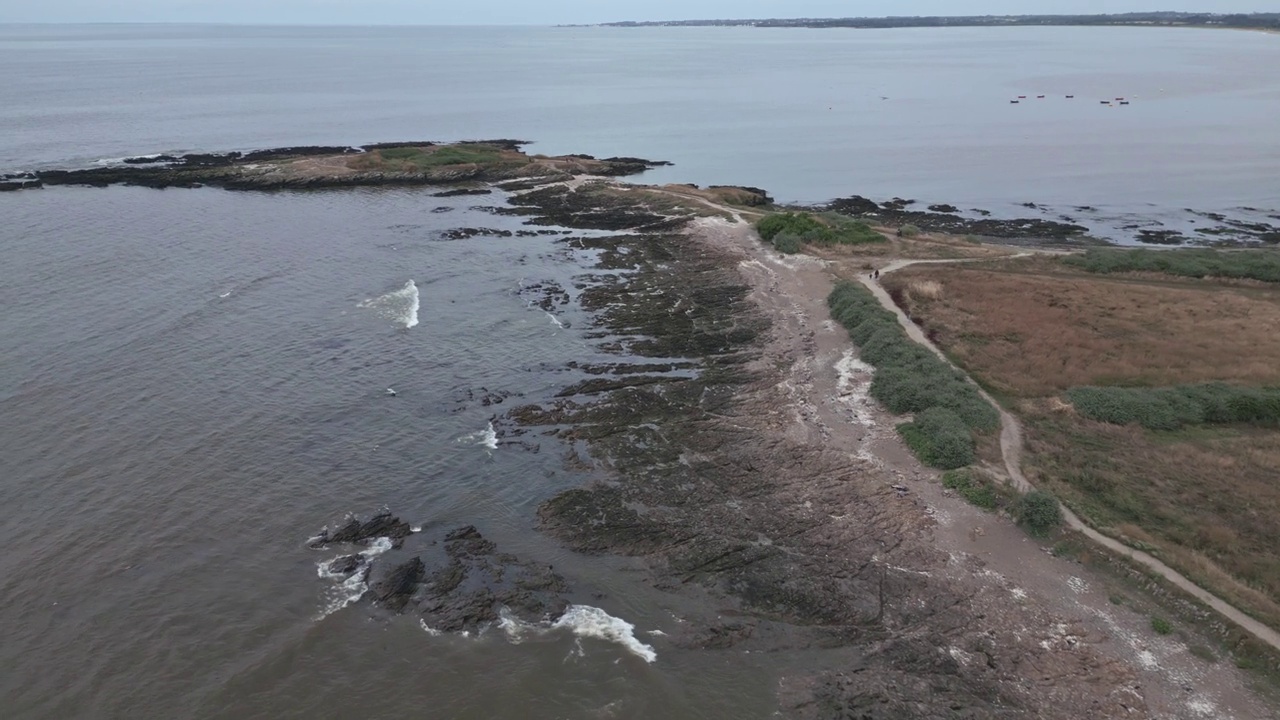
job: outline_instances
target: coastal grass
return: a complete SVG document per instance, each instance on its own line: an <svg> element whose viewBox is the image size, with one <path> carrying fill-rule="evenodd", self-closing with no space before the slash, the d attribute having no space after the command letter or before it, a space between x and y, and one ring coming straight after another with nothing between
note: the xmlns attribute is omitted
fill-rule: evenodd
<svg viewBox="0 0 1280 720"><path fill-rule="evenodd" d="M987 510L995 510L1009 502L1008 493L995 485L989 477L970 468L948 470L941 477L942 486L954 491L974 506Z"/></svg>
<svg viewBox="0 0 1280 720"><path fill-rule="evenodd" d="M1062 263L1088 272L1108 274L1113 273L1149 272L1193 278L1225 278L1254 280L1271 283L1280 283L1280 251L1263 249L1253 250L1176 249L1163 251L1147 249L1133 249L1096 248L1079 255L1064 257Z"/></svg>
<svg viewBox="0 0 1280 720"><path fill-rule="evenodd" d="M999 424L999 416L996 410L982 398L977 388L959 372L907 336L893 313L883 308L872 294L858 283L845 281L838 284L829 295L828 302L832 317L847 329L852 340L859 346L861 359L876 367L869 393L893 413L914 415L913 420L898 427L908 445L923 462L942 469L952 469L972 462L975 451L974 432L992 432Z"/></svg>
<svg viewBox="0 0 1280 720"><path fill-rule="evenodd" d="M1171 277L1157 281L1146 277L1095 275L1073 271L1054 258L1025 258L1017 260L965 265L916 265L885 276L880 282L927 334L986 388L999 396L1035 398L1061 394L1076 386L1166 387L1219 381L1234 385L1280 386L1280 334L1259 329L1280 326L1280 289L1267 285L1234 288L1215 281Z"/></svg>
<svg viewBox="0 0 1280 720"><path fill-rule="evenodd" d="M781 251L787 253L799 252L803 245L836 246L858 245L888 242L885 237L865 223L833 213L784 212L767 215L756 223L756 229L762 239Z"/></svg>
<svg viewBox="0 0 1280 720"><path fill-rule="evenodd" d="M1220 424L1249 424L1275 427L1280 424L1280 388L1231 386L1222 382L1159 388L1105 387L1079 387L1068 390L1066 396L1079 414L1094 420L1121 425L1135 423L1151 430L1176 430L1189 425Z"/></svg>
<svg viewBox="0 0 1280 720"><path fill-rule="evenodd" d="M974 266L916 266L885 276L881 282L942 349L1021 418L1026 441L1023 469L1031 480L1103 532L1152 553L1199 584L1274 627L1280 626L1280 415L1280 334L1266 330L1280 326L1280 286L1177 275L1086 273L1055 258L1026 258ZM941 293L912 291L930 281L942 285Z"/></svg>
<svg viewBox="0 0 1280 720"><path fill-rule="evenodd" d="M350 164L354 169L399 172L420 172L435 168L458 165L527 164L530 160L520 153L481 143L469 143L454 145L430 146L408 146L376 149L353 158Z"/></svg>

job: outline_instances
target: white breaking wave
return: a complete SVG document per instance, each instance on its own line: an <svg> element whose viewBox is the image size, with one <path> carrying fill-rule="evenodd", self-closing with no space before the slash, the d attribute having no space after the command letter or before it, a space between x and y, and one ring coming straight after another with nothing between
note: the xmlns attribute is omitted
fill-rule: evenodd
<svg viewBox="0 0 1280 720"><path fill-rule="evenodd" d="M649 663L655 662L657 655L653 647L638 640L634 634L635 626L596 607L581 605L571 605L561 617L553 623L533 624L519 619L504 608L500 613L498 625L512 644L519 644L531 635L538 636L559 630L568 630L578 638L593 638L620 645L628 651Z"/></svg>
<svg viewBox="0 0 1280 720"><path fill-rule="evenodd" d="M483 446L491 450L496 450L498 446L496 431L491 420L487 425L486 429L470 433L458 439L458 442L475 444Z"/></svg>
<svg viewBox="0 0 1280 720"><path fill-rule="evenodd" d="M372 560L392 548L392 539L385 537L375 538L368 548L358 553L361 559L360 564L352 574L348 575L329 572L329 567L335 557L317 564L318 577L334 580L335 584L325 592L325 606L317 619L321 619L359 600L367 589L366 570Z"/></svg>
<svg viewBox="0 0 1280 720"><path fill-rule="evenodd" d="M546 312L546 315L550 318L551 322L559 328L563 329L564 327L563 323L553 314L549 312Z"/></svg>
<svg viewBox="0 0 1280 720"><path fill-rule="evenodd" d="M371 309L386 318L406 329L414 327L419 323L420 296L418 289L414 281L410 279L401 289L373 299L367 299L359 303L358 307Z"/></svg>

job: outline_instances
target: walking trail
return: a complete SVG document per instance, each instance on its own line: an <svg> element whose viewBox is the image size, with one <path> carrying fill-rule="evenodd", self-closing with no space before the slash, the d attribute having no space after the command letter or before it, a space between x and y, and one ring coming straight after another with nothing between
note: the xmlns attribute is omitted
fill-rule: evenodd
<svg viewBox="0 0 1280 720"><path fill-rule="evenodd" d="M1276 650L1280 652L1280 634L1190 580L1152 555L1128 546L1093 529L1068 508L1062 507L1065 525L1107 549L1150 569ZM1021 471L1023 436L1019 422L978 385L979 393L1000 412L1001 426L1000 446L1007 473L1016 487L1023 493L1034 488ZM955 367L942 351L930 341L921 328L909 319L880 284L860 272L859 279L875 296L882 306L894 313L909 337L933 352L942 360ZM988 258L966 258L938 260L897 260L879 269L883 275L915 264L933 264L969 262ZM1023 257L1032 253L1022 253L1011 257Z"/></svg>

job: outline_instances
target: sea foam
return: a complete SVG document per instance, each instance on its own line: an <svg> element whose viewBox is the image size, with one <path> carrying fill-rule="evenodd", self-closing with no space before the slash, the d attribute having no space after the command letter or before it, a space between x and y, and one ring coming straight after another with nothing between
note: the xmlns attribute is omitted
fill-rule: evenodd
<svg viewBox="0 0 1280 720"><path fill-rule="evenodd" d="M411 278L401 289L373 299L367 299L359 303L357 307L372 309L378 314L406 329L414 327L419 323L420 296L416 284Z"/></svg>
<svg viewBox="0 0 1280 720"><path fill-rule="evenodd" d="M498 446L497 434L491 420L485 429L467 434L457 440L461 443L467 443L482 446L490 450L496 450Z"/></svg>
<svg viewBox="0 0 1280 720"><path fill-rule="evenodd" d="M330 572L329 567L334 558L317 563L317 573L319 577L335 581L333 586L325 592L325 605L317 619L322 619L359 600L367 590L366 571L370 563L377 557L391 549L393 545L392 540L386 537L380 537L374 539L368 548L358 553L360 564L354 572L348 575Z"/></svg>
<svg viewBox="0 0 1280 720"><path fill-rule="evenodd" d="M635 626L627 621L610 615L600 608L582 605L570 605L563 615L553 623L528 623L516 617L504 608L500 613L498 627L512 644L518 644L533 636L540 636L551 632L567 630L578 638L592 638L620 645L630 653L650 663L655 662L657 655L653 647L638 640L634 634Z"/></svg>

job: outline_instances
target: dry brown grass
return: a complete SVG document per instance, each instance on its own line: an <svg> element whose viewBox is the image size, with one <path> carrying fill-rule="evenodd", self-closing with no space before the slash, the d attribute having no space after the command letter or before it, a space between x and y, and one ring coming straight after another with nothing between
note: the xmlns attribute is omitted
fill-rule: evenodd
<svg viewBox="0 0 1280 720"><path fill-rule="evenodd" d="M1280 384L1280 293L1264 288L1230 287L1198 281L1148 281L1094 276L1054 276L951 265L910 267L886 277L883 283L910 296L908 311L965 367L999 394L1040 398L1078 385L1109 384L1157 386L1217 380L1255 384ZM913 291L915 285L926 282L943 283L947 296L940 302Z"/></svg>
<svg viewBox="0 0 1280 720"><path fill-rule="evenodd" d="M1073 272L1052 259L1036 258L975 266L916 266L884 277L883 282L948 353L1017 411L1027 426L1026 470L1033 481L1058 495L1098 528L1137 546L1148 548L1179 570L1275 627L1280 627L1280 432L1273 429L1242 427L1195 427L1176 432L1154 432L1081 419L1059 396L1067 388L1084 384L1168 385L1222 380L1259 385L1280 383L1280 289L1207 281L1144 277L1091 276ZM930 281L945 288L936 299L917 289Z"/></svg>
<svg viewBox="0 0 1280 720"><path fill-rule="evenodd" d="M936 301L942 299L943 295L943 286L940 282L932 280L917 280L908 283L908 291L910 296L921 301Z"/></svg>

